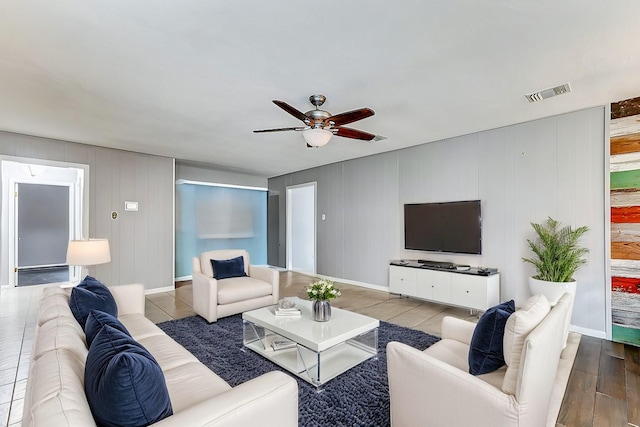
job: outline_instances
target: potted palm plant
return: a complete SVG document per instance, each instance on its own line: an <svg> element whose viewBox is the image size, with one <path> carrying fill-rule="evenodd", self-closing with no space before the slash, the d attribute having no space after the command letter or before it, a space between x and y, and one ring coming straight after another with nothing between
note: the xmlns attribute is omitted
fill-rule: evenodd
<svg viewBox="0 0 640 427"><path fill-rule="evenodd" d="M575 296L576 282L573 276L576 270L587 262L584 256L588 253L588 249L579 245L578 241L583 234L588 231L588 227L584 226L573 229L569 226L560 227L560 222L549 217L543 224L530 223L537 235L535 241L527 239L528 244L534 255L530 258L522 258L526 262L532 264L536 269L536 275L529 278L529 286L532 294L544 294L552 305L567 291Z"/></svg>

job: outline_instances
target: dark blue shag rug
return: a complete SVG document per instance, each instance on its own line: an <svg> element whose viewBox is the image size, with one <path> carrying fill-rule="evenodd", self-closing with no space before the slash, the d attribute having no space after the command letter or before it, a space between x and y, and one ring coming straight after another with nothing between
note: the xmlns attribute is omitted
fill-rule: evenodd
<svg viewBox="0 0 640 427"><path fill-rule="evenodd" d="M291 374L298 382L299 392L299 423L300 427L331 426L390 426L388 381L387 377L386 344L391 341L399 341L421 350L425 349L440 339L422 332L402 327L381 321L378 333L378 355L353 368L323 385L319 393L315 387ZM290 373L250 350L242 351L242 322L241 315L234 315L210 324L200 317L196 316L160 323L158 326L233 387L270 371L277 370Z"/></svg>

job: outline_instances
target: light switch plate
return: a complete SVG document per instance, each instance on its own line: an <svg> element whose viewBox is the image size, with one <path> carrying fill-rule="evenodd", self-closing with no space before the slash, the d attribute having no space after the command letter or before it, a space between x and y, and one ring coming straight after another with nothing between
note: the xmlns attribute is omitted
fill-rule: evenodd
<svg viewBox="0 0 640 427"><path fill-rule="evenodd" d="M125 211L138 211L138 202L129 201L125 201Z"/></svg>

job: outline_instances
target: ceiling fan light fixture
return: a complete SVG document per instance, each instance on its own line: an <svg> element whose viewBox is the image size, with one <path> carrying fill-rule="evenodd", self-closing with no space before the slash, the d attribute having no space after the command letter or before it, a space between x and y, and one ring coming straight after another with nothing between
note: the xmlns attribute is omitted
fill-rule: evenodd
<svg viewBox="0 0 640 427"><path fill-rule="evenodd" d="M333 134L329 131L324 129L318 128L313 128L302 131L302 135L306 142L310 145L316 147L321 147L327 144L331 138Z"/></svg>

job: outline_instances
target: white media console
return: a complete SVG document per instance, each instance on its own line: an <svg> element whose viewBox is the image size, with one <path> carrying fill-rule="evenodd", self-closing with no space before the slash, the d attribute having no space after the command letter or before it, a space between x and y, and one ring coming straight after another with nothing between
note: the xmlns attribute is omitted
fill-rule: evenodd
<svg viewBox="0 0 640 427"><path fill-rule="evenodd" d="M391 261L389 273L389 292L441 303L484 311L500 302L500 278L496 269L483 269L458 266L448 263L422 263L416 260L404 260L400 261Z"/></svg>

